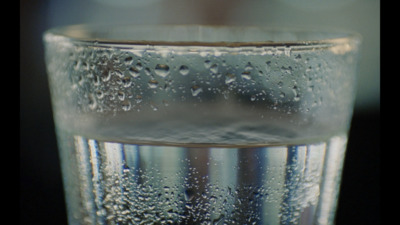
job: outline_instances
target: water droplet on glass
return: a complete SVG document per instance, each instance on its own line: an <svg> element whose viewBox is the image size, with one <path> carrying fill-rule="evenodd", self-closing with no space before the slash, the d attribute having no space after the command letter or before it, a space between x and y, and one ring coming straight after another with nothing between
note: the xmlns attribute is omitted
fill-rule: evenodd
<svg viewBox="0 0 400 225"><path fill-rule="evenodd" d="M135 78L137 78L139 75L139 71L135 66L134 68L133 66L128 69L129 74Z"/></svg>
<svg viewBox="0 0 400 225"><path fill-rule="evenodd" d="M251 80L251 76L249 71L246 71L242 73L241 76L244 80Z"/></svg>
<svg viewBox="0 0 400 225"><path fill-rule="evenodd" d="M169 66L164 64L157 64L155 68L155 73L160 76L162 77L166 77L169 73Z"/></svg>
<svg viewBox="0 0 400 225"><path fill-rule="evenodd" d="M136 103L138 103L142 102L142 96L141 95L137 95L135 98Z"/></svg>
<svg viewBox="0 0 400 225"><path fill-rule="evenodd" d="M186 191L185 189L184 195L185 201L191 201L193 199L195 192L193 190L189 189L187 189Z"/></svg>
<svg viewBox="0 0 400 225"><path fill-rule="evenodd" d="M253 67L250 62L245 66L245 71L249 71L253 70Z"/></svg>
<svg viewBox="0 0 400 225"><path fill-rule="evenodd" d="M151 107L153 111L157 111L158 109L158 107L156 105L152 104L150 104L150 108Z"/></svg>
<svg viewBox="0 0 400 225"><path fill-rule="evenodd" d="M150 76L151 75L151 71L150 68L146 67L144 70L146 75Z"/></svg>
<svg viewBox="0 0 400 225"><path fill-rule="evenodd" d="M92 94L89 94L88 97L88 105L91 110L93 110L97 107L97 103L96 100Z"/></svg>
<svg viewBox="0 0 400 225"><path fill-rule="evenodd" d="M153 89L156 88L157 88L158 84L158 81L153 79L152 79L148 82L148 86Z"/></svg>
<svg viewBox="0 0 400 225"><path fill-rule="evenodd" d="M118 55L114 55L114 53L110 58L112 63L115 64L119 64L120 60Z"/></svg>
<svg viewBox="0 0 400 225"><path fill-rule="evenodd" d="M99 86L101 83L100 77L99 76L95 76L93 79L93 85L95 86Z"/></svg>
<svg viewBox="0 0 400 225"><path fill-rule="evenodd" d="M192 208L192 204L188 203L184 205L186 206L185 207L189 210L193 209Z"/></svg>
<svg viewBox="0 0 400 225"><path fill-rule="evenodd" d="M141 70L143 67L141 63L139 61L136 65L136 68L139 70Z"/></svg>
<svg viewBox="0 0 400 225"><path fill-rule="evenodd" d="M84 61L83 63L82 61L82 66L84 71L88 71L90 68L88 63Z"/></svg>
<svg viewBox="0 0 400 225"><path fill-rule="evenodd" d="M256 96L255 95L251 95L250 99L251 101L255 101L256 100Z"/></svg>
<svg viewBox="0 0 400 225"><path fill-rule="evenodd" d="M291 66L287 67L282 66L281 68L281 72L283 73L292 74L293 69L292 68Z"/></svg>
<svg viewBox="0 0 400 225"><path fill-rule="evenodd" d="M85 82L85 79L80 75L77 77L77 81L80 86L83 86Z"/></svg>
<svg viewBox="0 0 400 225"><path fill-rule="evenodd" d="M294 86L292 90L294 95L293 101L294 100L295 101L299 101L300 100L300 96L297 90L297 86Z"/></svg>
<svg viewBox="0 0 400 225"><path fill-rule="evenodd" d="M124 61L126 65L128 65L132 63L133 61L133 57L129 56L127 57L126 57Z"/></svg>
<svg viewBox="0 0 400 225"><path fill-rule="evenodd" d="M119 99L119 100L123 101L125 98L125 93L121 91L118 91L117 95Z"/></svg>
<svg viewBox="0 0 400 225"><path fill-rule="evenodd" d="M121 105L123 110L125 111L129 111L131 108L131 104L129 100L127 99L125 99L122 103Z"/></svg>
<svg viewBox="0 0 400 225"><path fill-rule="evenodd" d="M103 82L106 82L110 80L112 73L112 71L105 71L102 73L102 77L101 78Z"/></svg>
<svg viewBox="0 0 400 225"><path fill-rule="evenodd" d="M131 86L132 84L131 78L129 77L123 77L122 79L122 83L125 88L126 86L126 88Z"/></svg>
<svg viewBox="0 0 400 225"><path fill-rule="evenodd" d="M237 75L233 74L228 73L227 75L226 73L225 82L227 84L229 84L235 81L236 80L236 76Z"/></svg>
<svg viewBox="0 0 400 225"><path fill-rule="evenodd" d="M94 74L92 70L89 70L86 76L88 77L86 78L94 78Z"/></svg>
<svg viewBox="0 0 400 225"><path fill-rule="evenodd" d="M210 60L206 60L204 63L205 68L209 69L211 66L211 61Z"/></svg>
<svg viewBox="0 0 400 225"><path fill-rule="evenodd" d="M114 70L112 73L112 74L117 76L121 78L124 76L122 72L118 70Z"/></svg>
<svg viewBox="0 0 400 225"><path fill-rule="evenodd" d="M96 96L98 99L102 99L104 97L104 93L100 90L96 91Z"/></svg>
<svg viewBox="0 0 400 225"><path fill-rule="evenodd" d="M180 73L185 76L186 75L189 73L189 68L187 66L183 65L182 65L179 70Z"/></svg>
<svg viewBox="0 0 400 225"><path fill-rule="evenodd" d="M267 61L266 63L266 67L265 68L267 73L269 73L271 70L271 61Z"/></svg>
<svg viewBox="0 0 400 225"><path fill-rule="evenodd" d="M80 67L80 61L75 61L72 63L73 65L74 70L78 71Z"/></svg>
<svg viewBox="0 0 400 225"><path fill-rule="evenodd" d="M217 64L213 64L210 68L210 71L215 74L218 72L218 65Z"/></svg>
<svg viewBox="0 0 400 225"><path fill-rule="evenodd" d="M197 96L199 94L203 91L202 88L196 85L195 85L191 87L191 91L193 96Z"/></svg>

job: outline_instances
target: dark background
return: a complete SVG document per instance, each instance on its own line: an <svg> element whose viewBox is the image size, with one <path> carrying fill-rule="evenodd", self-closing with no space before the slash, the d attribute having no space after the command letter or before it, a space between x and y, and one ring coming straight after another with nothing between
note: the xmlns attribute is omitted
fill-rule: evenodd
<svg viewBox="0 0 400 225"><path fill-rule="evenodd" d="M110 7L91 1L82 1L80 6L76 1L45 0L31 1L20 0L20 150L19 154L20 160L20 224L27 225L67 225L59 161L43 54L42 32L52 26L88 22L100 19L104 8ZM381 224L380 205L380 100L379 82L380 77L379 40L379 34L373 38L370 32L379 32L379 24L369 23L370 28L366 29L364 24L358 21L350 21L346 16L354 16L352 10L365 20L379 20L379 8L377 14L370 13L374 6L379 6L379 1L366 0L370 8L364 5L363 12L358 5L350 5L345 9L341 9L343 21L348 20L346 27L358 29L366 39L369 50L373 42L374 57L367 51L364 55L360 70L361 76L355 111L351 127L347 153L344 166L341 189L337 214L337 225L374 225ZM175 22L174 18L170 19L165 11L172 12L168 7L168 0L153 0L161 3L150 16L143 6L137 7L129 12L136 15L135 21L139 23L156 23L160 21ZM214 3L213 7L196 7L197 18L190 17L182 22L195 23L199 20L205 23L229 24L242 19L232 20L228 14L222 14ZM184 11L184 5L175 5L180 7L180 11L174 14L176 20L180 21L190 15L189 10ZM246 22L258 25L264 18L256 13L246 15L252 17ZM334 18L335 9L317 13L314 8L313 17L326 14L328 18ZM118 20L129 18L118 13L109 15L107 22L111 18ZM297 9L300 17L308 19L304 16L304 9ZM241 2L232 0L232 6L238 6ZM346 25L337 18L337 25ZM277 0L270 4L277 7ZM86 14L79 13L90 8ZM282 23L287 24L288 20L282 19ZM210 13L205 16L201 11ZM353 4L362 4L355 0ZM206 4L211 1L202 1ZM230 11L235 13L235 8ZM170 0L176 2L180 0Z"/></svg>

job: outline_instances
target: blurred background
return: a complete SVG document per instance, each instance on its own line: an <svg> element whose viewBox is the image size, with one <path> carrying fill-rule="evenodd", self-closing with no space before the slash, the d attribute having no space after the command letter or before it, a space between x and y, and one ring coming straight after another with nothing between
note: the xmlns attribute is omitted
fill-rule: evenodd
<svg viewBox="0 0 400 225"><path fill-rule="evenodd" d="M138 24L205 24L248 25L339 28L356 31L363 36L363 42L358 81L358 89L355 110L350 132L350 138L344 167L337 219L337 224L380 224L379 172L380 164L379 140L380 128L380 0L203 0L199 1L175 0L40 0L33 1L20 0L20 216L20 224L33 225L63 225L67 225L62 186L62 182L53 122L43 50L42 35L46 29L56 26L85 23L114 23L118 22Z"/></svg>

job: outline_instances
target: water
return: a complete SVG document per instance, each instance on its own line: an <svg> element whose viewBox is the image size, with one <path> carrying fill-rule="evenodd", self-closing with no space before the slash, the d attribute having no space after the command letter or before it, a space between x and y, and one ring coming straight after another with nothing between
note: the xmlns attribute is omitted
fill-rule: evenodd
<svg viewBox="0 0 400 225"><path fill-rule="evenodd" d="M109 140L70 134L59 130L59 137L67 198L70 224L212 224L332 224L334 215L346 142L346 136L335 136L323 141L303 143L243 146L225 144L217 146L204 144L198 145L174 145L170 143L153 145L139 145L134 142Z"/></svg>

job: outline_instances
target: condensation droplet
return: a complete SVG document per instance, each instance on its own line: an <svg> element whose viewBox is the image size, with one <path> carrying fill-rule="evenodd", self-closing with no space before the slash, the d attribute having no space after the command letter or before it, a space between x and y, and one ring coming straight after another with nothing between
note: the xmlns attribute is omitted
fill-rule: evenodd
<svg viewBox="0 0 400 225"><path fill-rule="evenodd" d="M99 76L95 76L93 79L93 85L95 86L99 86L101 84L101 80Z"/></svg>
<svg viewBox="0 0 400 225"><path fill-rule="evenodd" d="M101 90L97 90L96 92L96 96L98 99L102 99L104 96L104 94Z"/></svg>
<svg viewBox="0 0 400 225"><path fill-rule="evenodd" d="M86 76L88 77L86 78L94 78L94 74L92 70L89 70Z"/></svg>
<svg viewBox="0 0 400 225"><path fill-rule="evenodd" d="M112 74L117 76L121 78L124 76L122 72L118 70L114 70L112 73Z"/></svg>
<svg viewBox="0 0 400 225"><path fill-rule="evenodd" d="M114 53L110 58L112 63L115 64L119 64L120 60L118 55L114 55Z"/></svg>
<svg viewBox="0 0 400 225"><path fill-rule="evenodd" d="M246 71L241 74L242 79L247 80L251 80L251 76L249 71Z"/></svg>
<svg viewBox="0 0 400 225"><path fill-rule="evenodd" d="M135 66L134 68L133 66L129 68L128 71L129 73L132 77L137 78L139 75L139 71Z"/></svg>
<svg viewBox="0 0 400 225"><path fill-rule="evenodd" d="M136 64L136 68L139 70L141 70L143 67L141 63L139 62L137 63Z"/></svg>
<svg viewBox="0 0 400 225"><path fill-rule="evenodd" d="M127 57L126 57L124 61L126 66L127 65L128 65L132 63L133 61L133 57L129 56Z"/></svg>
<svg viewBox="0 0 400 225"><path fill-rule="evenodd" d="M213 64L210 68L210 71L215 74L218 72L218 65L217 64Z"/></svg>
<svg viewBox="0 0 400 225"><path fill-rule="evenodd" d="M145 74L149 76L151 75L151 71L150 68L146 67L144 70Z"/></svg>
<svg viewBox="0 0 400 225"><path fill-rule="evenodd" d="M205 68L208 69L211 67L211 61L210 60L206 60L204 63Z"/></svg>
<svg viewBox="0 0 400 225"><path fill-rule="evenodd" d="M193 96L196 96L200 94L203 90L202 88L196 85L195 85L191 87L191 92Z"/></svg>
<svg viewBox="0 0 400 225"><path fill-rule="evenodd" d="M265 68L267 73L269 73L271 70L271 61L267 61L266 63L266 67Z"/></svg>
<svg viewBox="0 0 400 225"><path fill-rule="evenodd" d="M253 67L250 62L245 66L245 71L249 71L253 70Z"/></svg>
<svg viewBox="0 0 400 225"><path fill-rule="evenodd" d="M77 77L77 81L80 86L83 86L85 82L85 79L80 75Z"/></svg>
<svg viewBox="0 0 400 225"><path fill-rule="evenodd" d="M155 68L155 73L160 76L162 77L166 77L169 73L169 66L165 64L157 64Z"/></svg>
<svg viewBox="0 0 400 225"><path fill-rule="evenodd" d="M193 190L189 189L187 189L186 191L185 189L184 195L185 201L191 201L193 199L194 195L195 192Z"/></svg>
<svg viewBox="0 0 400 225"><path fill-rule="evenodd" d="M153 79L152 79L148 82L148 86L153 89L156 88L157 88L158 84L158 81Z"/></svg>
<svg viewBox="0 0 400 225"><path fill-rule="evenodd" d="M82 67L84 71L88 71L90 68L88 63L84 61L83 63L82 61Z"/></svg>
<svg viewBox="0 0 400 225"><path fill-rule="evenodd" d="M119 100L123 101L125 98L125 93L123 91L119 91L118 90L117 95L119 99Z"/></svg>
<svg viewBox="0 0 400 225"><path fill-rule="evenodd" d="M251 101L255 101L256 100L256 96L255 95L251 95L250 99Z"/></svg>
<svg viewBox="0 0 400 225"><path fill-rule="evenodd" d="M226 74L225 80L225 84L229 84L235 81L236 80L236 76L237 75L233 74L227 73L229 74Z"/></svg>
<svg viewBox="0 0 400 225"><path fill-rule="evenodd" d="M97 101L96 100L92 94L89 94L88 97L88 105L91 110L92 110L96 109L97 105Z"/></svg>
<svg viewBox="0 0 400 225"><path fill-rule="evenodd" d="M187 66L183 65L182 65L179 70L180 73L185 76L186 75L189 73L189 68Z"/></svg>
<svg viewBox="0 0 400 225"><path fill-rule="evenodd" d="M75 61L72 63L74 70L78 71L80 68L80 61Z"/></svg>
<svg viewBox="0 0 400 225"><path fill-rule="evenodd" d="M185 208L187 208L189 210L193 209L192 208L192 204L188 203L186 205L185 203Z"/></svg>
<svg viewBox="0 0 400 225"><path fill-rule="evenodd" d="M143 98L141 95L136 95L135 99L136 103L141 103Z"/></svg>
<svg viewBox="0 0 400 225"><path fill-rule="evenodd" d="M123 77L122 79L122 83L125 88L130 87L132 84L131 78L129 77Z"/></svg>
<svg viewBox="0 0 400 225"><path fill-rule="evenodd" d="M294 100L295 101L299 101L300 100L300 96L297 90L297 86L294 86L292 90L294 95L293 101Z"/></svg>
<svg viewBox="0 0 400 225"><path fill-rule="evenodd" d="M287 67L282 66L281 68L281 72L283 73L292 74L293 69L292 68L291 66Z"/></svg>
<svg viewBox="0 0 400 225"><path fill-rule="evenodd" d="M153 111L157 111L158 110L158 106L154 105L155 104L150 104L150 108L151 107Z"/></svg>
<svg viewBox="0 0 400 225"><path fill-rule="evenodd" d="M103 72L103 73L101 78L103 82L106 82L110 80L112 73L111 71L107 71Z"/></svg>
<svg viewBox="0 0 400 225"><path fill-rule="evenodd" d="M125 111L129 111L131 108L131 102L127 99L125 99L122 103L121 105L123 110Z"/></svg>

